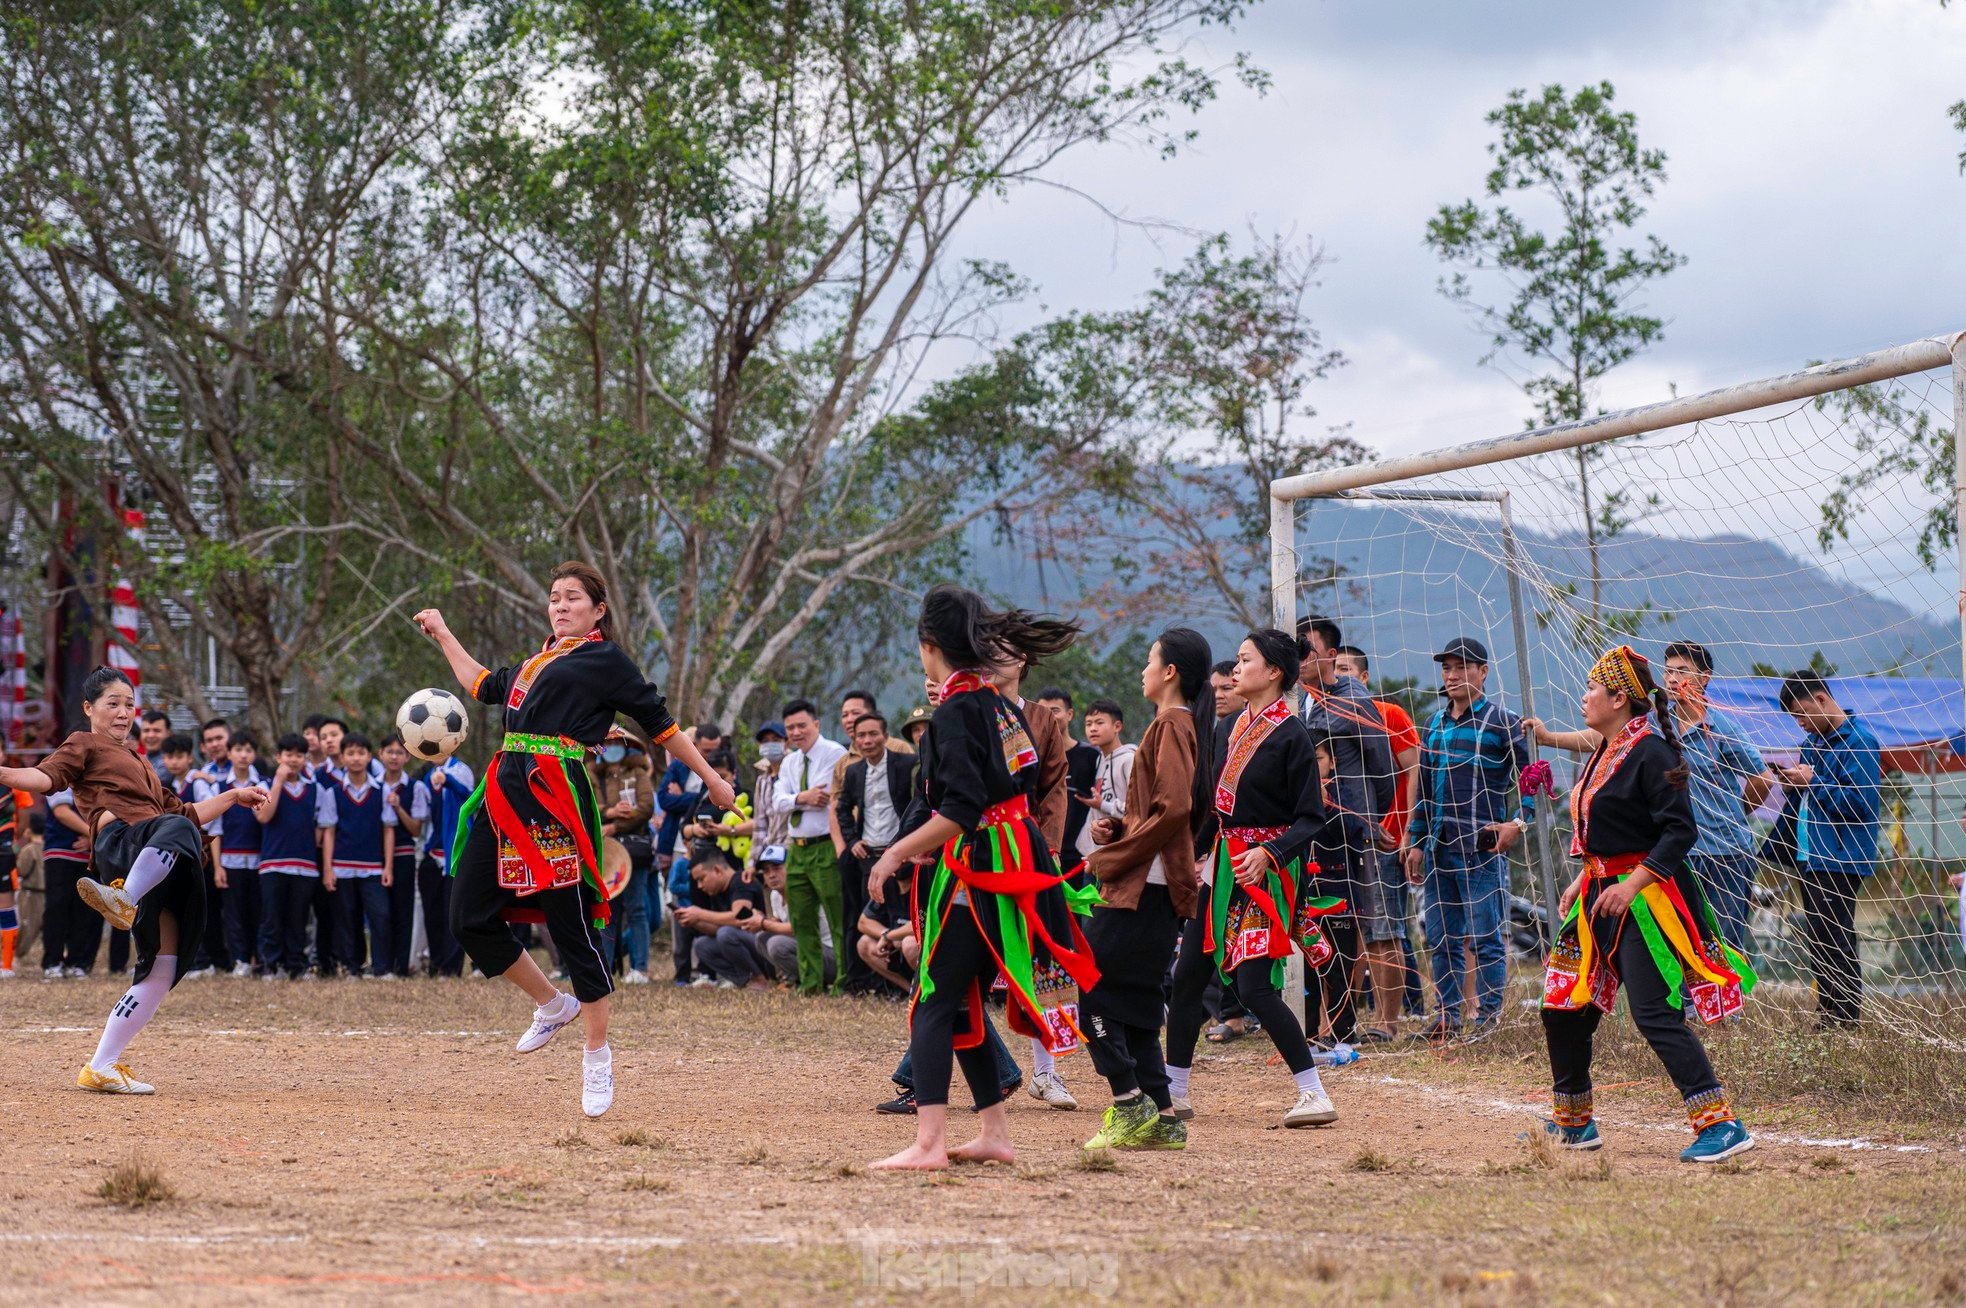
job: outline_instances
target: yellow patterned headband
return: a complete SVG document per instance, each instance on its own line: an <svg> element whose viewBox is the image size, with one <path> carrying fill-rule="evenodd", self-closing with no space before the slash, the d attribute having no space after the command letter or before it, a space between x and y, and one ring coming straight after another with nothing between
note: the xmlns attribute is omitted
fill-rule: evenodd
<svg viewBox="0 0 1966 1308"><path fill-rule="evenodd" d="M1628 646L1620 645L1606 652L1590 670L1589 679L1596 682L1615 694L1643 703L1649 699L1639 669L1645 660Z"/></svg>

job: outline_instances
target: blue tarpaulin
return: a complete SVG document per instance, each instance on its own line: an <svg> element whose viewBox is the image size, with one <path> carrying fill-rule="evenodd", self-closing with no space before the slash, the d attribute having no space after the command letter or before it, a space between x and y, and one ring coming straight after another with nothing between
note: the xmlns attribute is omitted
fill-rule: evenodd
<svg viewBox="0 0 1966 1308"><path fill-rule="evenodd" d="M1862 721L1884 750L1909 749L1941 742L1960 755L1966 755L1966 706L1962 702L1962 682L1949 678L1829 677L1826 684L1839 705ZM1779 703L1780 678L1748 677L1712 680L1706 693L1711 704L1727 713L1760 750L1777 754L1794 754L1799 750L1803 734Z"/></svg>

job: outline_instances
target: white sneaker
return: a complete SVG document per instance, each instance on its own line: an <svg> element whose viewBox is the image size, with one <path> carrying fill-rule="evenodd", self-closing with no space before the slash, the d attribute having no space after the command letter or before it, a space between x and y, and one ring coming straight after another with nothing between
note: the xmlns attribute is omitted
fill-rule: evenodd
<svg viewBox="0 0 1966 1308"><path fill-rule="evenodd" d="M185 973L180 979L185 980L202 979L211 977L215 975L215 969L208 966L203 968L191 970Z"/></svg>
<svg viewBox="0 0 1966 1308"><path fill-rule="evenodd" d="M375 980L387 982L393 982L400 981L402 978L399 974L392 972L379 973L371 974L371 978Z"/></svg>
<svg viewBox="0 0 1966 1308"><path fill-rule="evenodd" d="M645 972L637 970L629 970L623 979L623 984L630 985L646 985L651 983L651 977Z"/></svg>
<svg viewBox="0 0 1966 1308"><path fill-rule="evenodd" d="M84 979L87 974L85 970L78 966L70 965L64 967L61 971L61 976L66 979Z"/></svg>
<svg viewBox="0 0 1966 1308"><path fill-rule="evenodd" d="M689 982L690 988L709 988L716 984L715 979L705 974L698 974Z"/></svg>
<svg viewBox="0 0 1966 1308"><path fill-rule="evenodd" d="M11 968L0 968L0 979L12 979L15 975L15 970Z"/></svg>
<svg viewBox="0 0 1966 1308"><path fill-rule="evenodd" d="M81 877L75 883L76 895L87 905L102 915L114 928L127 931L131 928L138 913L138 906L125 890L123 880L119 878L106 884L89 877Z"/></svg>
<svg viewBox="0 0 1966 1308"><path fill-rule="evenodd" d="M1295 1104L1284 1116L1283 1125L1288 1128L1329 1125L1337 1120L1337 1112L1327 1094L1321 1090L1301 1092Z"/></svg>
<svg viewBox="0 0 1966 1308"><path fill-rule="evenodd" d="M1171 1096L1171 1108L1174 1115L1178 1120L1185 1121L1192 1120L1195 1115L1195 1111L1189 1098L1185 1096Z"/></svg>
<svg viewBox="0 0 1966 1308"><path fill-rule="evenodd" d="M530 1026L517 1042L516 1048L519 1053L533 1052L547 1044L557 1032L572 1022L581 1012L581 1004L571 995L560 991L559 998L552 1002L559 1007L560 1016L548 1017L546 1008L536 1009Z"/></svg>
<svg viewBox="0 0 1966 1308"><path fill-rule="evenodd" d="M245 979L253 976L253 966L247 962L238 962L232 969L230 975L234 978Z"/></svg>
<svg viewBox="0 0 1966 1308"><path fill-rule="evenodd" d="M1028 1094L1055 1109L1070 1111L1078 1108L1078 1102L1069 1092L1055 1071L1042 1071L1034 1073L1025 1087Z"/></svg>
<svg viewBox="0 0 1966 1308"><path fill-rule="evenodd" d="M62 979L65 974L64 969L59 965L56 965L43 968L43 976L44 980L51 980Z"/></svg>
<svg viewBox="0 0 1966 1308"><path fill-rule="evenodd" d="M611 1056L607 1063L594 1065L583 1062L582 1091L582 1106L584 1114L590 1118L596 1118L604 1114L611 1106L614 1095L614 1082Z"/></svg>

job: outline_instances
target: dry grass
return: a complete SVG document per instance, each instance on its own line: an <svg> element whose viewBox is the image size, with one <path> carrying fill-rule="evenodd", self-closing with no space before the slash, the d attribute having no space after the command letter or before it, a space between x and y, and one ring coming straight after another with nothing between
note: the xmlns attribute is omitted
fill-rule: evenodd
<svg viewBox="0 0 1966 1308"><path fill-rule="evenodd" d="M1093 1173L1112 1173L1122 1170L1118 1161L1111 1149L1085 1150L1081 1149L1075 1163L1078 1170Z"/></svg>
<svg viewBox="0 0 1966 1308"><path fill-rule="evenodd" d="M568 1150L583 1150L592 1148L590 1143L578 1129L572 1129L552 1139L550 1143L553 1147Z"/></svg>
<svg viewBox="0 0 1966 1308"><path fill-rule="evenodd" d="M621 1190L633 1192L668 1192L673 1186L669 1180L651 1176L645 1173L632 1173L621 1180Z"/></svg>
<svg viewBox="0 0 1966 1308"><path fill-rule="evenodd" d="M613 1137L613 1142L622 1147L645 1148L655 1150L667 1148L669 1143L665 1137L658 1136L642 1128L630 1128L617 1132Z"/></svg>
<svg viewBox="0 0 1966 1308"><path fill-rule="evenodd" d="M1359 1149L1347 1163L1349 1170L1365 1173L1383 1173L1395 1171L1399 1165L1393 1158L1369 1146L1365 1146Z"/></svg>
<svg viewBox="0 0 1966 1308"><path fill-rule="evenodd" d="M110 1169L93 1191L95 1197L114 1206L136 1209L169 1202L177 1197L175 1189L157 1168L151 1164L140 1154L134 1154Z"/></svg>

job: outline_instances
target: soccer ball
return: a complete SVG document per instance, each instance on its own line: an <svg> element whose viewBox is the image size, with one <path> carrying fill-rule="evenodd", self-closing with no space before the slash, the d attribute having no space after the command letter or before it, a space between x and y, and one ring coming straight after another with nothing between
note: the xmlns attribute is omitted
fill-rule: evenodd
<svg viewBox="0 0 1966 1308"><path fill-rule="evenodd" d="M464 741L468 733L468 722L465 707L456 694L442 688L424 688L413 693L399 709L396 720L397 728L410 752L420 757L434 760L450 756Z"/></svg>

